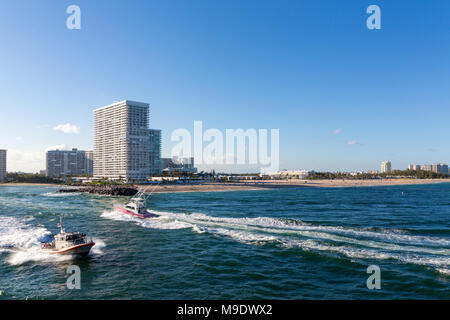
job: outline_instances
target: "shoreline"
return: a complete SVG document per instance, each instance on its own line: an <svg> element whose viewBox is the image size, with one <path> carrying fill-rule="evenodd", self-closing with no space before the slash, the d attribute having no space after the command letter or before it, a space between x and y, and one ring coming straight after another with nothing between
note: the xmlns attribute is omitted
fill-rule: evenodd
<svg viewBox="0 0 450 320"><path fill-rule="evenodd" d="M0 187L17 186L37 186L54 187L65 187L66 185L59 184L45 183L0 183Z"/></svg>
<svg viewBox="0 0 450 320"><path fill-rule="evenodd" d="M133 187L139 190L146 189L155 193L197 192L216 192L239 191L271 190L275 189L298 188L339 188L362 187L390 186L431 184L444 183L450 183L450 178L446 179L388 179L366 180L292 180L282 181L278 180L256 181L217 182L213 182L198 184L179 184L145 185L134 185ZM82 186L72 186L57 184L33 183L7 183L5 184L0 184L0 187L27 186L53 187L62 189L66 188L70 189L85 188Z"/></svg>

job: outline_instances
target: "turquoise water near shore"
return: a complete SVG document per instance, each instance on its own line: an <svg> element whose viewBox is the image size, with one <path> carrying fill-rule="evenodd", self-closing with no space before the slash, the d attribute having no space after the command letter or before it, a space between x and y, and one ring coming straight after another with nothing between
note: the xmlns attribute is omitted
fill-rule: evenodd
<svg viewBox="0 0 450 320"><path fill-rule="evenodd" d="M433 185L418 185L383 187L335 188L313 188L228 192L154 194L150 200L151 208L161 217L144 220L121 215L112 211L113 204L126 202L127 197L113 197L84 194L57 194L54 187L0 187L0 299L294 299L450 299L450 183ZM87 259L77 260L40 254L39 245L57 231L57 223L62 213L67 229L82 231L92 236L97 244ZM66 269L73 263L81 268L81 290L69 290L66 286ZM369 290L366 286L368 265L378 265L381 270L381 290Z"/></svg>

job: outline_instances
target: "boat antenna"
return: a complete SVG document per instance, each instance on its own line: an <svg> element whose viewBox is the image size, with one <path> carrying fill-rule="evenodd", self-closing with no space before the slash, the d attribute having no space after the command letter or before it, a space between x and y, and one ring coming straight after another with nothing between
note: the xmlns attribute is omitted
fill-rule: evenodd
<svg viewBox="0 0 450 320"><path fill-rule="evenodd" d="M62 214L60 217L60 221L58 225L58 226L60 229L60 233L64 233L64 231L62 223Z"/></svg>
<svg viewBox="0 0 450 320"><path fill-rule="evenodd" d="M153 188L150 193L149 192L146 196L145 193L146 195L146 189L145 189L142 191L141 191L145 196L145 201L147 201L147 200L156 189L159 185L162 182L157 183L157 184L153 186Z"/></svg>

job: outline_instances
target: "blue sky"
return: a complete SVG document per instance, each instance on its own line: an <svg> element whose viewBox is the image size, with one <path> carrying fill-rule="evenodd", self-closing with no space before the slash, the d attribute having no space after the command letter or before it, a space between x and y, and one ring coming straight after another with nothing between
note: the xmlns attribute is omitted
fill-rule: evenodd
<svg viewBox="0 0 450 320"><path fill-rule="evenodd" d="M93 109L123 99L147 102L151 104L150 127L163 129L163 156L169 156L171 148L170 133L177 128L193 129L193 120L202 120L204 128L280 129L280 169L353 170L378 169L381 161L391 160L394 168L404 168L410 163L450 162L449 134L450 104L450 1L203 1L118 1L51 0L45 1L3 1L0 7L0 148L9 149L8 171L36 171L44 168L44 150L51 146L63 145L83 149L93 149ZM366 8L372 4L380 5L382 30L366 29ZM80 6L82 15L81 30L68 30L66 8L73 4ZM54 128L68 123L80 129L72 134Z"/></svg>

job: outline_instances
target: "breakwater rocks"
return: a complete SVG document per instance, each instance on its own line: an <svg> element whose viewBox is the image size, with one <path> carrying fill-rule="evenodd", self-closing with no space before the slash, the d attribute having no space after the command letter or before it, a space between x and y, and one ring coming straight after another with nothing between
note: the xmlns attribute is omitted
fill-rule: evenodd
<svg viewBox="0 0 450 320"><path fill-rule="evenodd" d="M131 187L115 186L87 186L85 187L72 188L62 189L58 190L58 192L63 193L72 193L79 192L95 194L103 195L124 196L131 196L135 195L138 191L137 189Z"/></svg>

